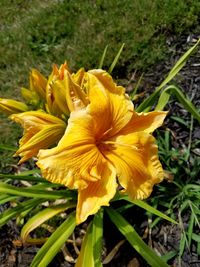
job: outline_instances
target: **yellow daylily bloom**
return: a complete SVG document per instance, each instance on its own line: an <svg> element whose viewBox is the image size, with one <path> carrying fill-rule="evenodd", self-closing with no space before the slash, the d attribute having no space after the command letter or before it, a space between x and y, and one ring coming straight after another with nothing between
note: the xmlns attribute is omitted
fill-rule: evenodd
<svg viewBox="0 0 200 267"><path fill-rule="evenodd" d="M166 112L152 112L144 114L135 112L132 103L124 93L124 88L116 85L108 74L101 70L94 70L87 73L87 86L90 103L86 108L71 112L66 131L56 147L49 149L39 151L37 164L40 168L44 177L49 181L62 184L72 189L78 189L78 199L76 217L77 224L86 220L88 216L97 212L102 205L108 206L110 201L115 195L118 183L123 187L123 191L129 195L131 199L142 199L149 196L155 183L159 183L163 178L163 170L158 158L157 146L151 132L161 125L166 115Z"/></svg>
<svg viewBox="0 0 200 267"><path fill-rule="evenodd" d="M6 99L0 98L0 110L9 115L16 113L19 113L24 112L28 110L28 106L25 103L18 101L10 99Z"/></svg>
<svg viewBox="0 0 200 267"><path fill-rule="evenodd" d="M72 75L69 71L68 67L65 62L59 69L54 64L53 70L48 80L47 91L47 109L53 114L60 117L62 114L69 115L72 110L84 108L88 103L87 97L79 84L81 76L83 75L82 71L77 73L76 75Z"/></svg>
<svg viewBox="0 0 200 267"><path fill-rule="evenodd" d="M35 69L33 69L30 76L30 90L35 91L41 99L46 99L46 92L47 80L40 72Z"/></svg>
<svg viewBox="0 0 200 267"><path fill-rule="evenodd" d="M28 89L27 89L23 87L21 89L21 93L24 99L29 103L35 105L39 104L41 100L42 101L45 102L46 100L46 92L47 80L40 72L35 69L32 69L29 79L30 88Z"/></svg>
<svg viewBox="0 0 200 267"><path fill-rule="evenodd" d="M24 98L27 103L33 105L35 107L37 107L40 101L39 97L36 92L32 91L29 89L22 87L21 90L21 94L23 98Z"/></svg>
<svg viewBox="0 0 200 267"><path fill-rule="evenodd" d="M58 142L64 133L66 126L65 122L53 116L42 111L29 111L18 114L14 114L9 117L16 122L21 124L24 129L24 134L19 143L20 147L16 152L15 156L19 155L22 159L18 162L21 163L32 157L37 155L38 151L42 148L47 148Z"/></svg>

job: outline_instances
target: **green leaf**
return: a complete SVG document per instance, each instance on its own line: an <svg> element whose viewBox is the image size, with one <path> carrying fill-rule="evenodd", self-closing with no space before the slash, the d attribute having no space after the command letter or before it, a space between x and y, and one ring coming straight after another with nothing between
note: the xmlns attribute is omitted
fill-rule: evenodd
<svg viewBox="0 0 200 267"><path fill-rule="evenodd" d="M179 224L177 222L163 213L151 206L145 202L141 200L132 200L127 196L123 196L119 199L123 199L136 205L144 209L149 212L158 216L175 224Z"/></svg>
<svg viewBox="0 0 200 267"><path fill-rule="evenodd" d="M137 112L145 112L149 111L151 107L155 102L160 92L166 84L170 82L174 77L183 67L187 61L198 45L200 41L200 39L199 39L196 44L187 51L176 63L169 73L165 80L163 81L159 87L157 87L155 91L147 98L141 103L137 109Z"/></svg>
<svg viewBox="0 0 200 267"><path fill-rule="evenodd" d="M5 183L0 183L0 193L8 194L13 195L26 197L41 198L52 200L51 199L69 198L73 198L75 193L69 190L63 190L55 191L51 190L34 189L33 186L28 188L20 187L20 188L9 185Z"/></svg>
<svg viewBox="0 0 200 267"><path fill-rule="evenodd" d="M118 211L116 212L122 213L126 211L127 211L127 209L131 208L135 205L132 203L128 203L124 205L123 205L115 210Z"/></svg>
<svg viewBox="0 0 200 267"><path fill-rule="evenodd" d="M134 89L133 90L130 94L129 96L132 101L133 101L139 87L141 83L143 76L143 72L136 84Z"/></svg>
<svg viewBox="0 0 200 267"><path fill-rule="evenodd" d="M33 175L20 175L4 174L0 174L0 180L5 179L20 180L28 181L33 182L37 182L49 184L49 182L45 179L37 177L31 176Z"/></svg>
<svg viewBox="0 0 200 267"><path fill-rule="evenodd" d="M186 239L187 241L185 232L183 232L182 231L181 236L179 247L179 260L180 260L183 253L185 249L186 243Z"/></svg>
<svg viewBox="0 0 200 267"><path fill-rule="evenodd" d="M108 47L108 45L107 45L104 50L100 61L99 66L99 67L97 68L102 69L104 62L107 51Z"/></svg>
<svg viewBox="0 0 200 267"><path fill-rule="evenodd" d="M20 175L26 175L39 174L41 178L41 170L40 170L36 168L34 169L22 171L21 170Z"/></svg>
<svg viewBox="0 0 200 267"><path fill-rule="evenodd" d="M192 235L192 239L197 242L200 243L200 235L198 235L194 233Z"/></svg>
<svg viewBox="0 0 200 267"><path fill-rule="evenodd" d="M199 44L200 40L200 39L199 39L194 46L193 46L179 59L171 70L168 75L158 88L157 90L159 90L163 88L166 84L174 78L179 71L183 68L186 63L188 59L194 51Z"/></svg>
<svg viewBox="0 0 200 267"><path fill-rule="evenodd" d="M103 231L103 209L102 209L96 214L95 214L92 225L92 229L93 247L94 265L96 267L102 267L101 259L102 249Z"/></svg>
<svg viewBox="0 0 200 267"><path fill-rule="evenodd" d="M111 74L117 63L121 54L123 49L125 45L125 43L123 43L118 52L111 65L108 72Z"/></svg>
<svg viewBox="0 0 200 267"><path fill-rule="evenodd" d="M56 230L48 239L44 245L43 245L34 258L30 266L33 267L43 267L48 266L48 265L59 251L62 247L63 245L72 233L74 230L76 225L75 218L75 214L73 211L68 217Z"/></svg>
<svg viewBox="0 0 200 267"><path fill-rule="evenodd" d="M177 255L177 252L175 251L171 251L166 254L160 257L163 259L163 260L167 262L167 261L171 259Z"/></svg>
<svg viewBox="0 0 200 267"><path fill-rule="evenodd" d="M3 212L0 216L0 227L1 227L6 224L9 220L15 217L23 212L27 210L30 210L42 203L44 202L44 199L32 199L25 202L18 204L18 206L13 208L10 208Z"/></svg>
<svg viewBox="0 0 200 267"><path fill-rule="evenodd" d="M191 213L189 223L187 234L188 236L188 243L189 247L190 247L192 239L193 230L195 218L193 213Z"/></svg>
<svg viewBox="0 0 200 267"><path fill-rule="evenodd" d="M163 110L166 105L167 104L170 97L173 94L177 97L178 101L182 104L185 109L192 114L194 118L196 118L199 122L200 120L200 114L190 100L182 93L180 89L173 85L169 86L162 92L158 101L158 103L155 109L156 110Z"/></svg>
<svg viewBox="0 0 200 267"><path fill-rule="evenodd" d="M198 242L197 245L197 255L200 256L200 242Z"/></svg>
<svg viewBox="0 0 200 267"><path fill-rule="evenodd" d="M190 125L187 123L189 122L187 122L183 119L179 117L175 116L170 116L170 120L171 119L181 124L187 128L190 128Z"/></svg>
<svg viewBox="0 0 200 267"><path fill-rule="evenodd" d="M14 152L18 149L16 148L11 146L0 144L0 150L12 151Z"/></svg>
<svg viewBox="0 0 200 267"><path fill-rule="evenodd" d="M93 247L93 241L92 228L92 223L90 223L88 227L87 231L84 237L83 242L81 246L81 250L76 263L75 266L76 267L81 267L85 266L89 267L93 267L95 266L94 264Z"/></svg>
<svg viewBox="0 0 200 267"><path fill-rule="evenodd" d="M23 242L26 242L26 240L31 231L32 231L42 224L43 223L56 215L69 208L71 208L75 206L75 204L69 203L65 203L67 204L62 204L54 206L49 207L39 212L34 216L30 219L28 221L23 227L21 231L21 237Z"/></svg>
<svg viewBox="0 0 200 267"><path fill-rule="evenodd" d="M13 200L17 199L19 197L15 196L5 195L7 194L4 195L4 194L0 196L0 205L4 204Z"/></svg>
<svg viewBox="0 0 200 267"><path fill-rule="evenodd" d="M155 110L163 110L164 108L167 104L168 103L171 96L170 91L167 91L165 88L165 91L164 89L160 95L157 105L155 108Z"/></svg>
<svg viewBox="0 0 200 267"><path fill-rule="evenodd" d="M103 210L101 210L94 216L93 220L88 227L87 231L85 236L81 247L81 251L76 263L75 267L80 267L84 266L91 267L102 267L101 258L102 247L103 229Z"/></svg>
<svg viewBox="0 0 200 267"><path fill-rule="evenodd" d="M136 251L147 261L150 266L155 267L169 267L167 263L162 260L161 257L157 256L153 250L147 245L137 233L133 227L118 213L113 209L109 207L105 209L109 216L111 220L116 226L120 232L121 232Z"/></svg>

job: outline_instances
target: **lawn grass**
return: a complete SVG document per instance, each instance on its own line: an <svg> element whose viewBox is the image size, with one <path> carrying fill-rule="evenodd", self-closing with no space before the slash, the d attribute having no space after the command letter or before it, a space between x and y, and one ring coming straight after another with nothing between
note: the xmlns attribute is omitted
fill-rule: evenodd
<svg viewBox="0 0 200 267"><path fill-rule="evenodd" d="M167 53L165 45L166 39L169 34L178 34L185 33L192 29L193 32L198 30L198 14L200 11L200 5L199 1L172 0L165 1L159 0L146 0L98 1L91 0L83 1L57 1L59 0L41 1L37 0L31 1L20 0L16 1L6 0L2 0L1 9L1 24L0 49L1 54L0 63L0 71L1 83L0 88L1 96L19 96L19 87L27 85L28 81L28 74L31 68L36 67L45 74L49 73L53 62L60 64L65 60L69 61L70 65L74 70L83 66L87 69L97 67L104 48L109 45L108 55L105 62L106 68L112 61L122 43L125 43L125 49L118 65L120 76L120 71L123 67L127 70L138 69L146 70L153 64L164 58Z"/></svg>

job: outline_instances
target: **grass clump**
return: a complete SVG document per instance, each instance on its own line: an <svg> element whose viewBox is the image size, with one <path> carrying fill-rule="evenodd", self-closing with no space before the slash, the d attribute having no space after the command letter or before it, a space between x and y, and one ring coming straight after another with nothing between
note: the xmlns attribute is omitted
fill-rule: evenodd
<svg viewBox="0 0 200 267"><path fill-rule="evenodd" d="M148 1L133 1L129 0L123 1L105 1L101 0L97 1L58 1L54 0L48 1L7 1L3 0L1 11L1 18L2 30L0 39L1 55L0 65L1 83L1 94L6 95L10 95L17 94L15 89L27 83L27 73L32 67L36 67L45 73L49 73L52 62L61 64L66 58L72 67L77 69L82 66L89 68L97 67L97 63L101 56L102 52L107 44L111 47L105 65L109 66L122 43L126 44L123 56L120 60L119 65L127 69L139 68L145 70L151 65L164 58L166 51L165 47L166 37L170 34L177 34L188 31L192 28L194 30L198 28L198 14L200 10L200 5L198 1L187 1L169 0L164 2L160 0Z"/></svg>

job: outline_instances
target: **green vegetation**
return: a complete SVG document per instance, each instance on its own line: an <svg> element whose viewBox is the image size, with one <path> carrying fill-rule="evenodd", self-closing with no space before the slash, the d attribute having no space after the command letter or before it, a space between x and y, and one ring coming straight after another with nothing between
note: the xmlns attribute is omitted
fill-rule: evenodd
<svg viewBox="0 0 200 267"><path fill-rule="evenodd" d="M198 32L200 28L198 24L200 9L200 1L180 0L123 0L119 1L113 0L88 0L84 1L62 0L27 1L23 0L2 0L0 13L1 21L0 50L0 97L20 99L20 87L27 87L29 73L32 68L36 68L44 74L51 73L52 63L62 64L66 59L74 71L83 66L87 69L98 67L104 50L108 44L108 48L104 60L103 67L108 70L122 44L126 43L113 74L117 78L126 78L129 73L136 69L144 73L154 64L167 58L169 52L166 48L166 39L170 36L190 33L191 28L193 33ZM187 128L189 137L188 144L181 148L173 147L171 133L167 130L157 133L157 137L160 154L160 158L165 169L174 180L169 183L166 182L156 187L154 194L148 202L152 205L151 209L142 202L128 204L127 209L134 204L148 211L148 216L154 219L150 227L153 228L163 222L164 214L159 213L155 208L163 212L171 218L175 219L179 223L180 235L180 245L178 250L173 252L165 258L166 263L171 257L178 257L180 267L182 254L195 243L196 253L200 255L199 235L200 227L200 213L199 156L192 152L199 146L199 141L191 142L191 134L193 130L193 120L199 120L199 112L182 93L180 89L173 85L163 88L178 72L180 68L175 68L169 73L170 80L163 84L138 107L138 111L148 110L154 105L158 109L163 109L173 94L183 106L191 115L191 121L187 122L174 114L169 119ZM0 226L4 225L12 218L18 217L24 219L30 211L34 214L33 221L40 217L42 226L45 212L48 220L56 215L59 207L54 207L53 211L48 208L44 210L41 204L50 198L55 199L63 198L63 188L56 185L51 185L38 174L37 170L33 170L34 175L25 173L20 175L0 175L1 182L0 187L1 194L0 205L14 200L17 206L6 211L0 217ZM72 212L70 218L63 223L36 256L33 266L37 266L44 255L49 258L45 261L50 262L74 229L74 216ZM13 123L0 114L0 144L16 146L21 133L21 129ZM101 241L103 234L96 225L101 224L103 219L102 214L97 214L90 225L83 245L82 254L93 253L93 251L86 251L87 244L97 244L97 240L91 240L91 233L95 233ZM126 228L122 228L124 221L116 211L107 209L108 216L121 220L121 225L117 226L125 237L129 236L130 232L135 233L134 229L126 222ZM13 150L0 145L0 150L4 156L0 163L1 170L9 163L17 163L12 158ZM32 183L41 183L31 189L25 188L21 191L9 185L16 179ZM72 224L73 228L65 232L64 238L59 240L55 251L50 257L48 252L55 240L60 237L64 227ZM34 229L33 224L29 217L28 222L23 229L27 235ZM72 207L76 200L76 194L67 195L65 191L67 201L72 201ZM148 260L149 251L140 239L139 244L147 250L147 257L143 255ZM184 216L188 216L187 225L183 226ZM98 252L93 260L100 260ZM54 191L48 192L49 187L55 187ZM182 63L178 67L182 68L187 58ZM37 198L39 193L45 199ZM126 210L126 206L122 206L121 210ZM155 220L152 214L159 216ZM39 212L34 208L39 205ZM128 241L133 245L134 239ZM61 211L66 210L62 206Z"/></svg>
<svg viewBox="0 0 200 267"><path fill-rule="evenodd" d="M145 70L151 65L164 58L167 52L165 48L165 42L168 34L175 34L186 33L189 29L198 30L198 15L200 11L200 5L199 1L170 0L165 1L157 0L126 0L118 1L112 0L108 1L102 0L95 1L91 0L81 1L56 1L58 0L42 1L36 0L32 1L18 0L19 1L1 0L1 35L0 39L1 55L0 63L1 71L1 82L0 89L3 96L18 95L18 88L23 85L27 84L28 78L28 73L31 68L36 67L43 73L49 73L52 62L60 64L66 59L73 68L77 69L82 66L89 68L93 68L97 66L105 46L109 45L111 49L108 52L108 56L106 60L107 67L112 61L122 43L125 43L125 48L123 54L119 62L120 70L122 67L130 69L139 68Z"/></svg>

